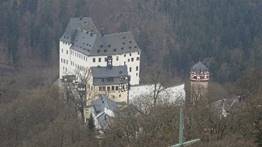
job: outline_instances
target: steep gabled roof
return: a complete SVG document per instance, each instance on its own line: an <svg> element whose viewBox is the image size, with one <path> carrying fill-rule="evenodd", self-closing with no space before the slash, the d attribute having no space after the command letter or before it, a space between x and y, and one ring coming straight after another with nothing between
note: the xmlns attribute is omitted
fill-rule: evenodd
<svg viewBox="0 0 262 147"><path fill-rule="evenodd" d="M127 84L128 82L128 75L127 66L125 65L123 66L112 66L111 68L107 67L91 67L91 71L93 79L93 84L97 86L98 85L112 85Z"/></svg>
<svg viewBox="0 0 262 147"><path fill-rule="evenodd" d="M91 67L91 72L93 77L96 78L102 78L117 77L126 76L128 75L127 66L125 65L123 66L112 66L111 68L107 67Z"/></svg>
<svg viewBox="0 0 262 147"><path fill-rule="evenodd" d="M96 115L104 111L105 109L106 108L112 111L115 111L117 109L117 105L116 102L113 101L108 98L107 96L101 95L101 96L92 102L93 107L96 113Z"/></svg>
<svg viewBox="0 0 262 147"><path fill-rule="evenodd" d="M64 33L60 39L62 41L69 42L73 44L75 40L75 38L78 34L78 32L89 33L89 35L94 36L91 34L95 34L99 35L99 32L93 22L91 18L89 17L80 17L78 18L71 18L69 23L68 24Z"/></svg>
<svg viewBox="0 0 262 147"><path fill-rule="evenodd" d="M94 49L91 51L91 55L110 55L126 53L138 51L140 51L140 50L136 42L132 33L130 32L120 32L122 33L105 34L107 35L99 36L97 39L95 43Z"/></svg>
<svg viewBox="0 0 262 147"><path fill-rule="evenodd" d="M71 18L69 23L66 28L65 32L60 39L60 41L67 42L72 44L71 49L78 51L88 56L93 56L102 55L100 56L114 55L133 52L137 51L140 52L140 50L138 46L132 33L130 32L126 32L116 33L101 35L99 31L97 29L91 18L87 17L84 17L80 18Z"/></svg>

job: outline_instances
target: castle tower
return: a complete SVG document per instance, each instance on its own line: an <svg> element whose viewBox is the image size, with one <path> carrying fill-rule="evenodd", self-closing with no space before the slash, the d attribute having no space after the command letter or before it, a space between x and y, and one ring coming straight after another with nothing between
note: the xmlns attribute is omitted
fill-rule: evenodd
<svg viewBox="0 0 262 147"><path fill-rule="evenodd" d="M208 91L208 86L209 78L209 73L208 69L202 62L198 62L191 68L190 75L190 89L191 101L193 104L201 98L205 98Z"/></svg>

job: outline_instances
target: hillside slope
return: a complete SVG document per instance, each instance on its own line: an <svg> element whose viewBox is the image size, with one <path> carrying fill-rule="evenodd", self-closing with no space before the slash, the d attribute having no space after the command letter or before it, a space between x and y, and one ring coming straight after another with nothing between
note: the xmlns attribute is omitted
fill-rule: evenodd
<svg viewBox="0 0 262 147"><path fill-rule="evenodd" d="M19 66L36 65L50 65L57 64L58 50L58 42L59 38L63 32L70 17L81 16L89 16L93 18L99 29L105 32L115 32L131 30L134 33L139 44L143 51L143 74L149 73L152 66L157 67L168 75L184 77L193 63L202 60L209 66L214 78L220 81L235 81L248 68L260 68L262 59L262 14L262 2L258 0L234 0L230 1L224 0L189 0L185 1L177 0L172 1L166 0L77 0L5 0L0 2L0 54L0 61L4 63L11 63Z"/></svg>

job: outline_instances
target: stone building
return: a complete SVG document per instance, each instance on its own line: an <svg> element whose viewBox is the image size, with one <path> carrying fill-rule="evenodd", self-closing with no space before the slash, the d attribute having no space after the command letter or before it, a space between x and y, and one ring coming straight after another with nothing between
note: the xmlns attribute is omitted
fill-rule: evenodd
<svg viewBox="0 0 262 147"><path fill-rule="evenodd" d="M200 97L201 98L206 97L206 95L208 91L208 84L210 76L209 75L209 71L207 67L201 62L197 62L191 69L190 74L190 96L191 102L196 103L194 102L198 101Z"/></svg>
<svg viewBox="0 0 262 147"><path fill-rule="evenodd" d="M91 18L87 17L82 17L80 18L71 18L69 24L68 24L64 33L60 39L59 48L59 77L61 80L63 76L68 75L83 75L88 67L107 66L107 60L108 56L112 57L112 66L126 66L128 74L130 78L130 85L139 85L140 79L140 57L141 51L133 36L131 32L125 32L108 34L104 34L100 33L93 22Z"/></svg>
<svg viewBox="0 0 262 147"><path fill-rule="evenodd" d="M87 89L87 106L89 105L91 101L93 101L96 96L101 95L105 95L112 100L116 102L123 102L127 103L128 101L129 78L128 74L127 67L126 65L125 65L123 66L116 66L96 67L91 67L90 70L90 78L88 78L86 89Z"/></svg>

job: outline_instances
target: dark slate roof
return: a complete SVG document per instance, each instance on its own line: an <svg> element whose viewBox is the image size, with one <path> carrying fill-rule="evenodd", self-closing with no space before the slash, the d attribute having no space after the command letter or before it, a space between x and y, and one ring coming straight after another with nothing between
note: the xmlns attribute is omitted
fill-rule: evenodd
<svg viewBox="0 0 262 147"><path fill-rule="evenodd" d="M109 109L114 112L117 108L117 106L116 102L115 102L111 100L106 96L102 96L104 95L100 96L99 97L99 98L93 101L92 104L94 109L96 113L96 115L104 111L104 107L105 108Z"/></svg>
<svg viewBox="0 0 262 147"><path fill-rule="evenodd" d="M123 66L112 66L111 68L107 67L91 67L92 76L95 78L104 78L115 77L128 76L127 66L125 65Z"/></svg>
<svg viewBox="0 0 262 147"><path fill-rule="evenodd" d="M69 24L68 24L64 33L60 39L62 41L69 42L73 44L74 44L75 38L79 35L78 32L86 33L86 34L90 36L94 36L94 34L98 34L99 36L99 32L93 22L91 18L87 17L82 17L78 18L71 18Z"/></svg>
<svg viewBox="0 0 262 147"><path fill-rule="evenodd" d="M110 55L126 53L138 51L140 51L140 50L136 42L132 33L130 32L120 32L122 33L105 34L107 35L99 36L97 39L94 48L91 52L90 55Z"/></svg>
<svg viewBox="0 0 262 147"><path fill-rule="evenodd" d="M197 73L204 72L208 72L208 68L201 62L196 63L191 69L191 72L196 72Z"/></svg>
<svg viewBox="0 0 262 147"><path fill-rule="evenodd" d="M93 75L93 84L97 86L98 85L112 85L127 84L128 82L128 76L127 67L126 65L124 66L113 66L112 68L106 67L91 67L92 77Z"/></svg>
<svg viewBox="0 0 262 147"><path fill-rule="evenodd" d="M105 55L105 56L109 55L113 55L132 52L139 51L141 51L140 50L136 42L132 33L130 32L126 32L116 33L101 35L94 24L91 18L87 17L82 17L84 18L72 18L69 23L64 34L63 35L60 39L62 41L66 42L70 42L72 45L71 49L78 51L88 56Z"/></svg>

